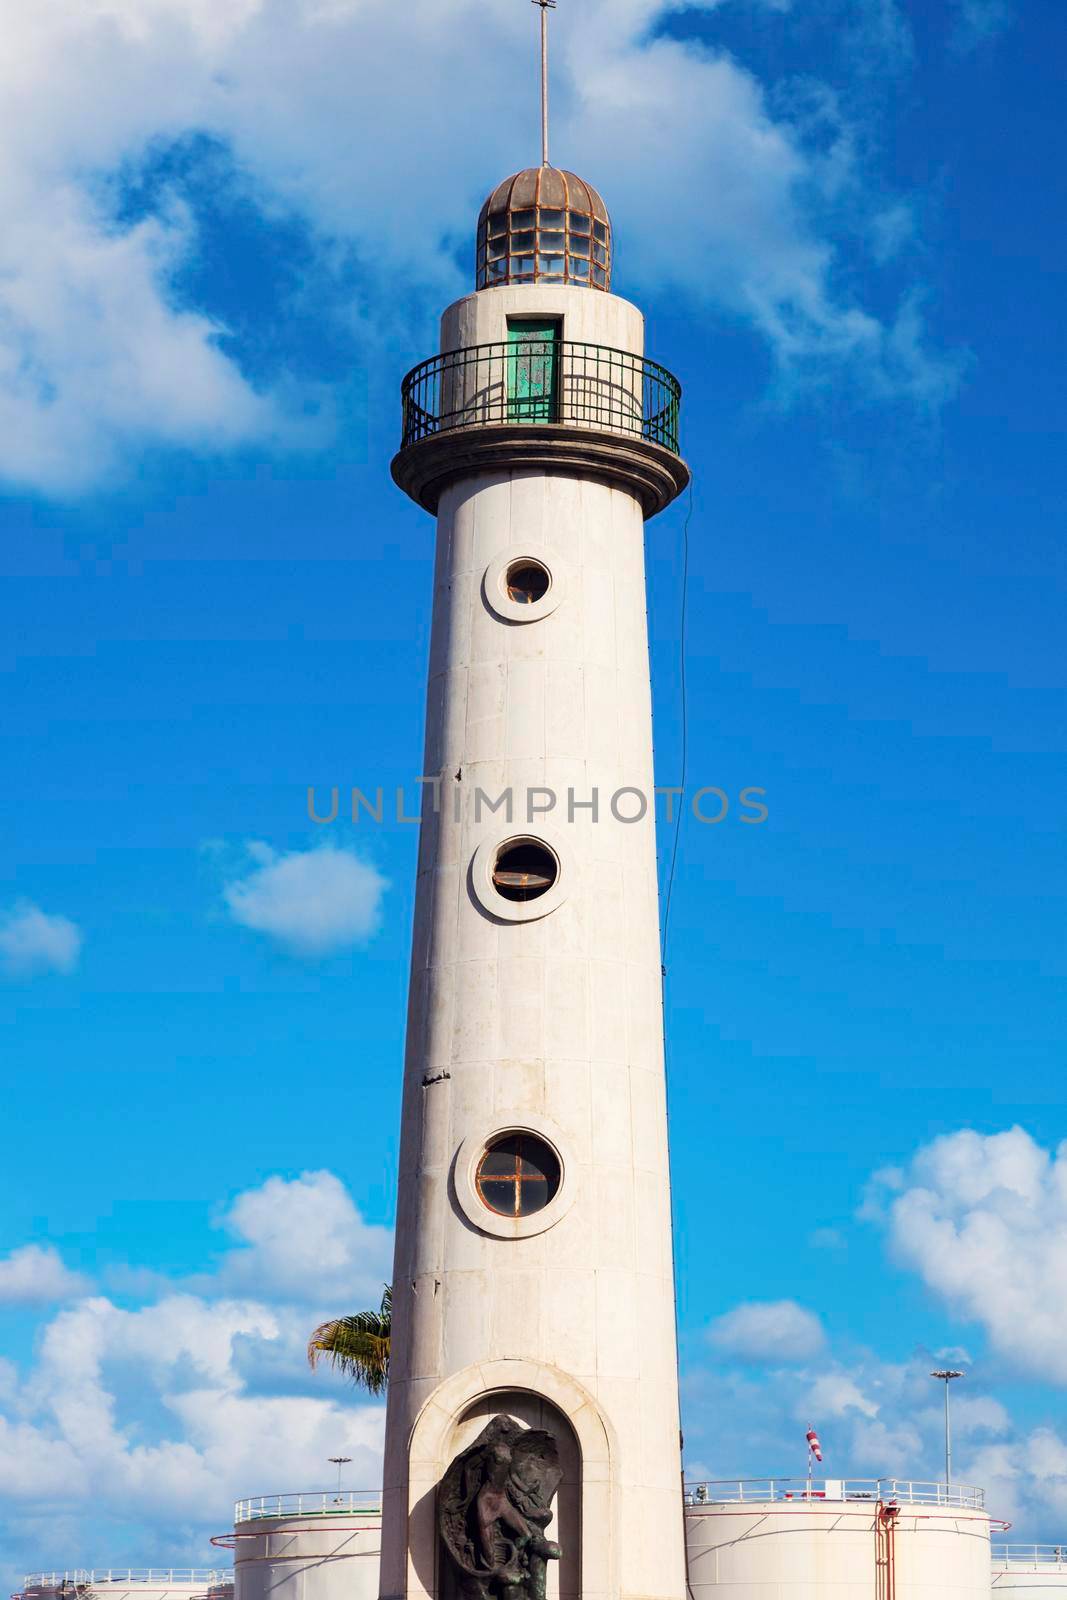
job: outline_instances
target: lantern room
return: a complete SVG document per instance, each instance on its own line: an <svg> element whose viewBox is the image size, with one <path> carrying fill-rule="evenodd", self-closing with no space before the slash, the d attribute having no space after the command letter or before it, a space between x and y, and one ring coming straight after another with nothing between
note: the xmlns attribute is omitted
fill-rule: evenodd
<svg viewBox="0 0 1067 1600"><path fill-rule="evenodd" d="M583 286L608 292L611 286L612 242L610 217L599 193L572 172L545 166L523 170L499 184L482 206L477 236L477 289L526 283L553 283Z"/></svg>

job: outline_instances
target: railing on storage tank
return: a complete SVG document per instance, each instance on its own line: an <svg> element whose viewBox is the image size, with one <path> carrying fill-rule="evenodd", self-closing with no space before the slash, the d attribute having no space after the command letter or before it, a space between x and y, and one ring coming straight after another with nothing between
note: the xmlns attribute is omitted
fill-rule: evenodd
<svg viewBox="0 0 1067 1600"><path fill-rule="evenodd" d="M541 343L488 343L443 353L416 366L403 380L403 447L451 430L509 423L549 424L630 434L679 454L680 383L665 367L632 353L583 342L547 339Z"/></svg>
<svg viewBox="0 0 1067 1600"><path fill-rule="evenodd" d="M23 1583L23 1589L57 1589L63 1587L99 1587L105 1584L122 1584L129 1583L161 1585L171 1584L212 1586L232 1582L232 1574L220 1569L126 1569L73 1569L63 1572L40 1572L27 1575Z"/></svg>
<svg viewBox="0 0 1067 1600"><path fill-rule="evenodd" d="M236 1503L234 1515L235 1524L262 1519L317 1516L327 1517L356 1515L372 1517L381 1514L381 1494L377 1491L323 1491L261 1496L242 1499Z"/></svg>
<svg viewBox="0 0 1067 1600"><path fill-rule="evenodd" d="M1032 1566L1039 1569L1051 1567L1067 1570L1067 1542L1063 1545L1026 1544L999 1544L992 1547L992 1565Z"/></svg>
<svg viewBox="0 0 1067 1600"><path fill-rule="evenodd" d="M801 1502L812 1500L890 1502L976 1509L984 1509L984 1490L971 1486L897 1479L841 1479L809 1480L805 1478L770 1478L747 1480L719 1480L685 1483L685 1502L688 1507L753 1502Z"/></svg>

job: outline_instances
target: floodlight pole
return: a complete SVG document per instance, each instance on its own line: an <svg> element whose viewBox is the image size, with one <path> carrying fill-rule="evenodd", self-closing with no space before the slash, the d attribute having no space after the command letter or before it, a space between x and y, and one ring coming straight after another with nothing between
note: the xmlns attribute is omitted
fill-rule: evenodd
<svg viewBox="0 0 1067 1600"><path fill-rule="evenodd" d="M337 1466L337 1492L340 1496L342 1485L342 1470L343 1466L350 1463L352 1458L344 1456L327 1458L331 1463Z"/></svg>
<svg viewBox="0 0 1067 1600"><path fill-rule="evenodd" d="M949 1393L951 1382L965 1375L962 1371L947 1369L932 1372L931 1377L943 1381L945 1386L944 1404L945 1408L945 1474L946 1490L951 1484L951 1443L950 1400Z"/></svg>

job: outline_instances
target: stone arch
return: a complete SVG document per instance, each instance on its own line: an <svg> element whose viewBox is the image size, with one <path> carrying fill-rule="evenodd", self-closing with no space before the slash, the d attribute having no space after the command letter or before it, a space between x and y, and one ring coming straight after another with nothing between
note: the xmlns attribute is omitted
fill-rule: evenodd
<svg viewBox="0 0 1067 1600"><path fill-rule="evenodd" d="M578 1572L580 1600L611 1600L615 1587L617 1497L614 1492L615 1439L611 1428L592 1395L571 1377L551 1365L524 1359L502 1359L463 1369L444 1381L425 1402L412 1427L408 1455L409 1600L416 1596L437 1600L436 1488L452 1458L457 1429L478 1410L479 1403L498 1395L505 1410L510 1395L529 1395L533 1401L544 1401L563 1415L573 1433L580 1459L580 1503L581 1553Z"/></svg>

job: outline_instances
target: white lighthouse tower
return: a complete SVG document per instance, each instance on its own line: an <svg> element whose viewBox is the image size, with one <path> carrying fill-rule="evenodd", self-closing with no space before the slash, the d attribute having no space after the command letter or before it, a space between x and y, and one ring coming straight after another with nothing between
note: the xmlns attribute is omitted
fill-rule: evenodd
<svg viewBox="0 0 1067 1600"><path fill-rule="evenodd" d="M601 196L575 175L552 167L545 162L498 185L478 220L476 289L443 312L440 352L404 380L404 443L392 466L396 483L438 519L424 788L405 1070L384 1491L381 1593L387 1600L547 1594L596 1600L683 1600L685 1587L654 807L651 706L643 551L644 523L683 490L690 476L678 452L679 385L645 356L642 313L611 292L612 228ZM441 1505L446 1475L495 1418L511 1419L490 1441L501 1480L476 1452L448 1478L452 1525ZM549 1437L533 1470L522 1451Z"/></svg>

